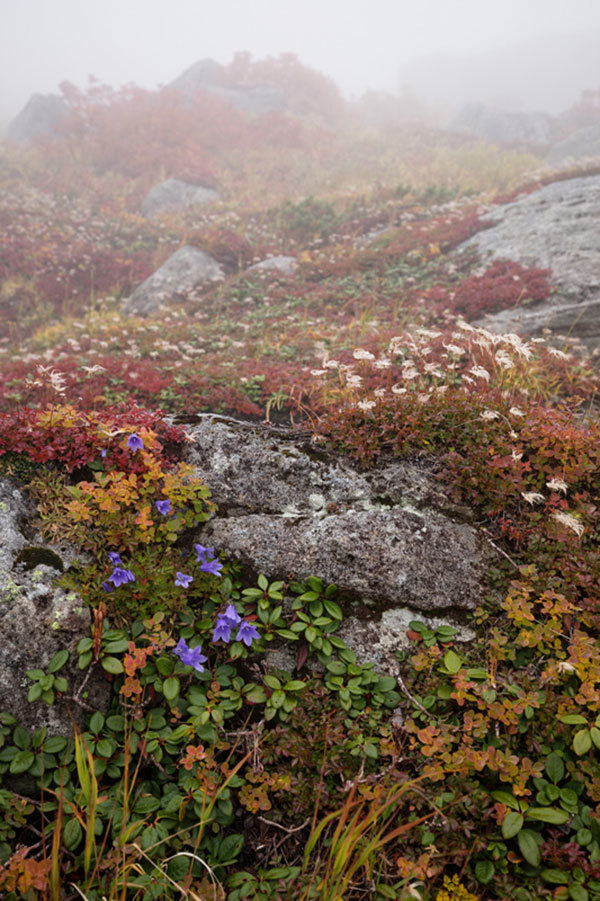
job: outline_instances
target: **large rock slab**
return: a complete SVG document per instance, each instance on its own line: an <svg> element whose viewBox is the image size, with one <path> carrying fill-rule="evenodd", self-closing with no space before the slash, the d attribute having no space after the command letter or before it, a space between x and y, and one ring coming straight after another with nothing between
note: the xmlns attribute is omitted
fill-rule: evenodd
<svg viewBox="0 0 600 901"><path fill-rule="evenodd" d="M154 273L140 285L126 301L124 305L124 313L131 315L147 315L156 312L160 307L185 300L199 288L204 285L222 279L224 275L222 268L212 256L194 247L184 246L178 250Z"/></svg>
<svg viewBox="0 0 600 901"><path fill-rule="evenodd" d="M449 128L453 131L470 133L478 136L490 142L502 145L518 145L534 147L546 147L552 143L556 130L556 120L548 114L540 111L524 112L515 112L494 108L481 103L472 102L464 105L451 122Z"/></svg>
<svg viewBox="0 0 600 901"><path fill-rule="evenodd" d="M545 158L545 162L551 166L556 166L600 161L600 124L579 129L563 140L553 146Z"/></svg>
<svg viewBox="0 0 600 901"><path fill-rule="evenodd" d="M473 609L481 600L485 553L475 529L465 521L467 514L446 497L431 462L392 462L370 474L358 473L349 463L327 455L294 431L256 426L206 414L189 432L193 442L185 456L210 488L219 513L198 531L198 540L230 554L252 570L276 578L316 576L336 584L343 594L383 609L402 605L425 611Z"/></svg>
<svg viewBox="0 0 600 901"><path fill-rule="evenodd" d="M247 271L274 272L284 275L293 275L296 271L298 267L298 261L296 257L284 255L277 255L254 264L249 267Z"/></svg>
<svg viewBox="0 0 600 901"><path fill-rule="evenodd" d="M261 114L284 110L286 103L285 93L277 85L265 84L226 83L224 76L224 68L214 60L206 59L195 62L166 87L182 92L187 99L192 99L195 93L199 91L215 97L241 111L256 114Z"/></svg>
<svg viewBox="0 0 600 901"><path fill-rule="evenodd" d="M166 212L181 212L199 206L203 206L217 199L219 195L214 189L188 183L178 179L170 178L151 188L140 207L140 211L145 217L152 218Z"/></svg>
<svg viewBox="0 0 600 901"><path fill-rule="evenodd" d="M21 491L5 479L0 479L0 624L0 710L10 713L31 732L45 725L49 734L72 735L72 725L69 708L76 722L81 720L82 709L73 703L59 697L51 707L39 700L29 704L27 697L29 682L25 671L32 669L45 669L58 650L68 649L72 658L58 674L67 678L69 687L68 695L75 695L85 676L77 667L76 648L80 638L90 636L90 612L77 594L65 590L55 584L61 573L77 556L70 546L51 547L38 542L31 526L34 512ZM86 684L87 702L92 709L106 708L111 689L101 673L95 673Z"/></svg>
<svg viewBox="0 0 600 901"><path fill-rule="evenodd" d="M69 107L63 98L58 95L50 94L45 95L37 93L32 95L24 107L8 126L6 137L13 141L28 142L38 137L55 134L61 125L68 117L70 113Z"/></svg>
<svg viewBox="0 0 600 901"><path fill-rule="evenodd" d="M600 345L600 192L600 176L588 176L552 183L507 205L496 207L482 219L495 223L492 227L480 232L463 244L459 250L476 248L483 255L517 261L523 265L550 269L555 292L548 300L532 306L506 310L484 318L481 322L494 331L514 331L529 335L539 335L546 327L556 334L568 334L581 339L590 349Z"/></svg>

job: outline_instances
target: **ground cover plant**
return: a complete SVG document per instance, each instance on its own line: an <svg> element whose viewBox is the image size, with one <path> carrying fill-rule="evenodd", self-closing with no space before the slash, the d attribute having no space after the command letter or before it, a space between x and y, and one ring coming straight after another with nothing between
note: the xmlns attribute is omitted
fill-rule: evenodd
<svg viewBox="0 0 600 901"><path fill-rule="evenodd" d="M352 899L583 901L600 897L600 724L598 498L600 494L596 361L576 345L495 335L472 323L487 312L545 300L553 289L549 272L452 252L478 229L495 196L526 185L531 158L454 139L433 140L431 127L407 128L404 135L366 133L330 85L287 58L265 69L240 57L227 77L279 77L295 97L292 117L260 123L200 97L192 112L207 128L185 131L189 109L133 90L70 93L76 118L52 146L2 150L0 293L7 325L0 343L0 471L27 490L46 541L69 540L83 555L60 579L94 611L90 636L26 673L30 704L69 703L79 725L69 737L29 732L0 712L0 891L9 899ZM476 640L463 646L450 625L431 628L414 614L398 681L357 657L336 634L346 612L334 585L244 573L235 561L190 537L213 508L208 490L182 461L186 423L203 411L296 423L316 446L346 455L366 470L395 457L434 456L452 499L468 506L493 555L485 601L470 617ZM224 265L225 279L196 298L143 318L123 315L120 300L184 242L206 249ZM134 209L163 167L163 174L216 180L224 198L208 210L144 221ZM96 711L68 683L65 666L74 660L82 674L101 673L111 686L110 708ZM293 254L299 266L291 276L247 269L250 264L274 254ZM271 647L292 649L296 666L284 671L268 662ZM35 787L27 795L14 788L19 776ZM186 133L169 151L166 135Z"/></svg>

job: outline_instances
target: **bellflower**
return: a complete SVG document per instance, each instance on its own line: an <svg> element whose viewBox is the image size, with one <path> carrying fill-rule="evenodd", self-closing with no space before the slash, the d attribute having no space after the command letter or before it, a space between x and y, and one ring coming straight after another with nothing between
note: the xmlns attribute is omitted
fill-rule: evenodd
<svg viewBox="0 0 600 901"><path fill-rule="evenodd" d="M142 440L136 433L132 433L127 440L126 447L130 449L134 454L138 449L143 449L144 445Z"/></svg>
<svg viewBox="0 0 600 901"><path fill-rule="evenodd" d="M224 617L232 628L237 625L241 622L241 618L233 604L229 604L226 609L225 613L220 615Z"/></svg>
<svg viewBox="0 0 600 901"><path fill-rule="evenodd" d="M112 566L118 566L121 564L121 560L120 555L116 552L109 552L108 557L109 557L109 561L114 565Z"/></svg>
<svg viewBox="0 0 600 901"><path fill-rule="evenodd" d="M204 572L206 572L216 576L220 576L220 571L223 566L218 559L208 561L208 559L201 563L200 569Z"/></svg>
<svg viewBox="0 0 600 901"><path fill-rule="evenodd" d="M136 580L133 574L130 570L125 569L115 566L114 571L108 579L108 582L112 582L116 588L131 581L132 582Z"/></svg>
<svg viewBox="0 0 600 901"><path fill-rule="evenodd" d="M110 582L104 581L101 586L106 593L110 593L114 590L113 586L108 583Z"/></svg>
<svg viewBox="0 0 600 901"><path fill-rule="evenodd" d="M197 559L199 563L205 563L207 555L214 556L215 552L214 547L205 547L200 544L196 544L195 549L197 553Z"/></svg>
<svg viewBox="0 0 600 901"><path fill-rule="evenodd" d="M217 618L217 623L213 633L213 643L222 640L226 643L229 643L231 636L231 631L232 627L224 614L219 614Z"/></svg>
<svg viewBox="0 0 600 901"><path fill-rule="evenodd" d="M193 577L180 572L176 572L175 585L187 588L193 579Z"/></svg>
<svg viewBox="0 0 600 901"><path fill-rule="evenodd" d="M155 506L161 515L166 515L172 512L171 500L167 499L165 500L160 500L155 502Z"/></svg>
<svg viewBox="0 0 600 901"><path fill-rule="evenodd" d="M183 664L191 666L198 672L203 672L204 668L203 664L209 659L201 653L201 645L194 648L189 648L184 638L181 638L172 652L179 657Z"/></svg>
<svg viewBox="0 0 600 901"><path fill-rule="evenodd" d="M236 636L236 641L242 641L249 648L254 640L260 638L260 634L254 625L246 621L242 621Z"/></svg>

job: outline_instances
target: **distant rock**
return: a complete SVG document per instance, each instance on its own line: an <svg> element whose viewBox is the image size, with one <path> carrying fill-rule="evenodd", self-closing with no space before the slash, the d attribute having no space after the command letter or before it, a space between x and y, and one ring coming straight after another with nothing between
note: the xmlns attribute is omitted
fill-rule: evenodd
<svg viewBox="0 0 600 901"><path fill-rule="evenodd" d="M56 133L60 125L70 114L69 106L59 95L49 94L44 95L37 93L32 95L22 110L12 121L7 128L6 137L10 140L20 142L27 142L37 137L44 136L50 136Z"/></svg>
<svg viewBox="0 0 600 901"><path fill-rule="evenodd" d="M493 143L512 146L547 147L553 142L556 131L556 120L545 112L510 112L494 108L481 103L468 103L462 107L449 126L451 131L471 133Z"/></svg>
<svg viewBox="0 0 600 901"><path fill-rule="evenodd" d="M21 491L7 480L0 479L0 606L0 709L15 716L19 724L31 731L46 725L49 734L72 735L69 707L75 720L81 722L82 709L72 702L67 703L58 696L51 707L41 700L29 704L27 695L30 683L26 675L27 670L46 669L53 656L60 650L67 649L72 657L58 675L67 677L69 694L75 694L85 675L78 667L76 648L80 639L90 635L90 612L75 593L66 591L55 584L61 573L77 556L74 549L66 545L52 547L35 540L31 526L34 513ZM87 700L92 709L106 709L110 692L109 684L99 671L86 684Z"/></svg>
<svg viewBox="0 0 600 901"><path fill-rule="evenodd" d="M563 140L553 146L545 158L545 162L552 166L567 165L571 163L579 163L593 161L600 162L600 125L594 125L577 130Z"/></svg>
<svg viewBox="0 0 600 901"><path fill-rule="evenodd" d="M555 292L548 300L531 306L505 310L487 317L481 322L495 331L514 331L529 335L539 335L545 327L557 334L568 334L579 337L589 348L600 346L600 195L600 176L588 176L552 183L509 204L496 207L482 219L496 224L478 233L462 245L459 250L472 248L496 258L513 260L527 266L550 268Z"/></svg>
<svg viewBox="0 0 600 901"><path fill-rule="evenodd" d="M287 578L292 572L298 580L313 575L337 585L343 594L379 610L402 606L424 611L455 611L473 609L482 598L483 546L474 528L464 521L466 514L451 504L434 476L431 463L393 462L375 473L361 474L347 462L325 454L292 431L263 427L207 415L189 432L193 441L186 453L187 461L195 467L196 475L208 485L219 509L217 515L197 532L198 541L225 551L255 572L263 572L269 577Z"/></svg>
<svg viewBox="0 0 600 901"><path fill-rule="evenodd" d="M141 284L125 302L123 310L128 315L147 315L155 312L162 306L187 300L200 286L223 279L224 275L222 268L212 256L194 247L184 246L175 252L160 268Z"/></svg>
<svg viewBox="0 0 600 901"><path fill-rule="evenodd" d="M278 255L254 264L248 268L248 271L276 271L285 275L292 275L298 269L298 262L296 258L292 256Z"/></svg>
<svg viewBox="0 0 600 901"><path fill-rule="evenodd" d="M187 98L191 98L196 92L200 91L218 98L241 111L259 114L281 111L286 107L286 98L284 92L275 85L267 84L252 85L248 84L224 84L224 68L218 63L208 58L195 63L187 69L177 78L166 86L170 89L181 91Z"/></svg>
<svg viewBox="0 0 600 901"><path fill-rule="evenodd" d="M151 188L140 206L140 212L146 217L151 218L164 212L175 211L184 211L193 207L206 205L219 197L218 192L214 189L188 183L178 179L170 178Z"/></svg>

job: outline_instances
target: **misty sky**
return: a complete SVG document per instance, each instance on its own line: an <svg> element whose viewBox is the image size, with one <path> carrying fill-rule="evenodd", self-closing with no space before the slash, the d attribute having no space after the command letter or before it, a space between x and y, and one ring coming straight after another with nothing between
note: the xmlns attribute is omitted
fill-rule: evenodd
<svg viewBox="0 0 600 901"><path fill-rule="evenodd" d="M395 91L399 85L399 71L412 59L430 54L469 55L524 41L533 36L559 36L580 32L600 34L600 0L432 0L0 0L0 122L15 116L32 92L56 92L59 81L68 80L84 88L89 73L114 86L132 81L147 88L169 82L196 60L209 57L227 64L237 50L249 50L256 59L284 52L295 52L303 62L333 77L347 95L357 96L369 88Z"/></svg>

